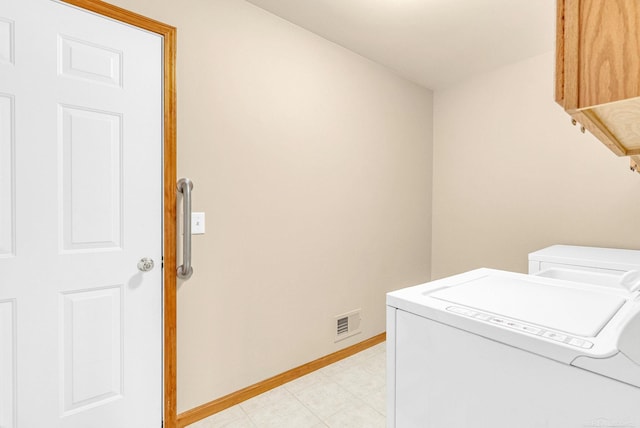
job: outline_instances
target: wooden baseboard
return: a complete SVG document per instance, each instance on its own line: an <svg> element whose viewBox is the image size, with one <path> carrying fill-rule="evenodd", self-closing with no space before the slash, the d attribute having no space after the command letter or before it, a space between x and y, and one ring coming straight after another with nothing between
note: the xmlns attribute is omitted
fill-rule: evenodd
<svg viewBox="0 0 640 428"><path fill-rule="evenodd" d="M351 346L295 368L215 400L179 414L177 418L177 427L182 428L258 395L305 375L383 342L386 340L386 333L382 333Z"/></svg>

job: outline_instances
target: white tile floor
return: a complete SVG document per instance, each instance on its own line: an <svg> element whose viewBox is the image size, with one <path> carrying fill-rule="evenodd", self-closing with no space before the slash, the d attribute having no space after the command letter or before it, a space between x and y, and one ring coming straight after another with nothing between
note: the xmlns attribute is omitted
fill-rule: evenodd
<svg viewBox="0 0 640 428"><path fill-rule="evenodd" d="M189 428L370 428L385 428L385 357L385 343L381 343L352 356L253 398L189 426Z"/></svg>

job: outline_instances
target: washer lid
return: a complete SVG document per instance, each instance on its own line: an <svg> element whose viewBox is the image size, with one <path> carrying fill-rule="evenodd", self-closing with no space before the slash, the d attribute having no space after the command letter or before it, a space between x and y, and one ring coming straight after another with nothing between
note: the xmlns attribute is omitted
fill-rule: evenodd
<svg viewBox="0 0 640 428"><path fill-rule="evenodd" d="M573 286L569 282L565 285L556 284L550 285L532 278L516 278L490 274L460 284L440 289L427 294L431 297L522 321L584 337L595 337L605 325L625 303L625 299L621 296Z"/></svg>

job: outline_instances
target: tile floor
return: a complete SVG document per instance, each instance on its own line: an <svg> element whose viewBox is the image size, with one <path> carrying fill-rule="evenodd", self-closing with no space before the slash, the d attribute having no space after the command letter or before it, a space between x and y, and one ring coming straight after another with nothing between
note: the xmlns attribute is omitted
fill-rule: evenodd
<svg viewBox="0 0 640 428"><path fill-rule="evenodd" d="M384 428L386 408L385 399L385 342L375 346L239 404L189 426L189 428L364 428Z"/></svg>

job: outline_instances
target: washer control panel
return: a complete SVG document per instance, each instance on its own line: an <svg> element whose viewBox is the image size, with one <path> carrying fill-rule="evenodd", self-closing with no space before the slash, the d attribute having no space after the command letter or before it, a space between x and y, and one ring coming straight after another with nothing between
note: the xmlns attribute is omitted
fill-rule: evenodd
<svg viewBox="0 0 640 428"><path fill-rule="evenodd" d="M540 336L576 347L585 349L589 349L593 347L593 343L586 340L534 326L488 314L456 306L450 306L445 309L453 313L482 321L499 325L533 335Z"/></svg>

